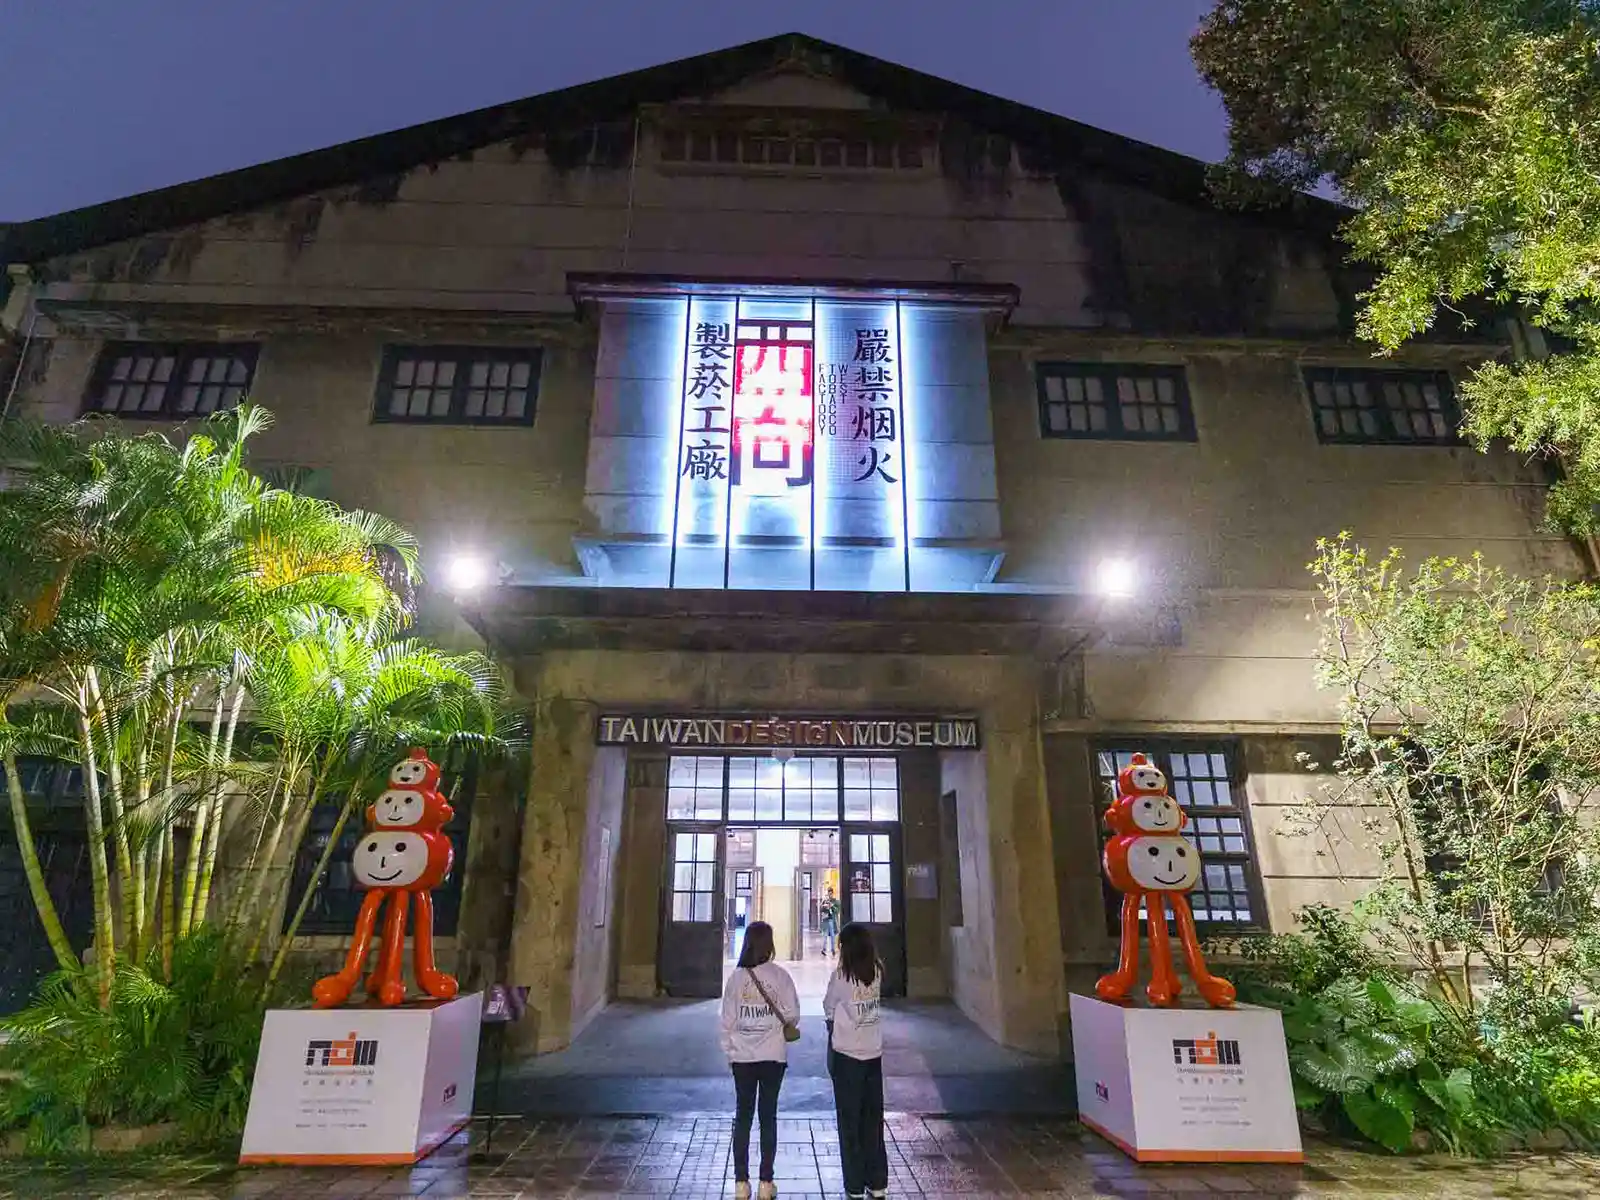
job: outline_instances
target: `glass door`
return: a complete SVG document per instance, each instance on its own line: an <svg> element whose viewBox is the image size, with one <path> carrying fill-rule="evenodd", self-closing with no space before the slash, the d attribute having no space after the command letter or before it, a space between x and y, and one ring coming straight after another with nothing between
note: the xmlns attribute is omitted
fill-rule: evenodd
<svg viewBox="0 0 1600 1200"><path fill-rule="evenodd" d="M845 886L843 921L864 924L870 929L884 967L883 995L890 998L905 995L905 958L900 833L898 824L845 823L842 832L842 873Z"/></svg>
<svg viewBox="0 0 1600 1200"><path fill-rule="evenodd" d="M721 996L724 928L721 827L715 824L669 822L668 829L658 975L662 990L672 997L713 998Z"/></svg>

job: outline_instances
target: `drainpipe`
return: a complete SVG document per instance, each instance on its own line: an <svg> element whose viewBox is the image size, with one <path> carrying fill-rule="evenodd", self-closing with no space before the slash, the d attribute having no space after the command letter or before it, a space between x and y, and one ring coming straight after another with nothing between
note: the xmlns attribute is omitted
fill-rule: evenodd
<svg viewBox="0 0 1600 1200"><path fill-rule="evenodd" d="M9 411L20 382L20 377L26 364L29 351L39 317L38 309L29 303L29 316L18 358L3 400L0 404L0 423L9 418Z"/></svg>

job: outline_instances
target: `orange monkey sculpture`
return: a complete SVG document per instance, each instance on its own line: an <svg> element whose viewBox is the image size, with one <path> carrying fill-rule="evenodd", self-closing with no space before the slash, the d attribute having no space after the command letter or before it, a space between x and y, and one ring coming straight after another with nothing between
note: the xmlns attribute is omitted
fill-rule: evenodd
<svg viewBox="0 0 1600 1200"><path fill-rule="evenodd" d="M1197 847L1181 834L1188 817L1167 792L1167 778L1143 754L1136 754L1117 776L1117 797L1104 819L1113 834L1103 854L1104 869L1113 887L1122 894L1120 961L1117 970L1097 981L1096 993L1106 1001L1123 1001L1138 980L1139 906L1145 906L1152 964L1147 996L1157 1006L1174 1006L1181 991L1168 942L1167 909L1170 905L1189 970L1203 999L1212 1007L1225 1008L1233 1005L1236 991L1228 981L1210 973L1203 959L1186 895L1200 880L1201 864Z"/></svg>
<svg viewBox="0 0 1600 1200"><path fill-rule="evenodd" d="M387 1007L404 1001L403 958L406 921L411 898L415 895L414 970L418 986L430 996L447 1001L458 993L457 979L436 969L433 946L433 909L430 891L446 879L453 863L452 841L441 831L455 814L438 787L440 770L421 749L415 749L389 772L390 786L367 811L367 828L351 859L356 882L367 888L342 970L318 981L313 988L314 1006L321 1008L346 1003L355 988L369 950L380 907L388 902L376 966L367 981L367 993Z"/></svg>

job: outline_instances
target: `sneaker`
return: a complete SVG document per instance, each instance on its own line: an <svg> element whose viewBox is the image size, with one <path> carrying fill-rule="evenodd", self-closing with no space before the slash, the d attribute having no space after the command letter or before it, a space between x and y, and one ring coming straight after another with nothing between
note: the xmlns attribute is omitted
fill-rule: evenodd
<svg viewBox="0 0 1600 1200"><path fill-rule="evenodd" d="M748 1181L739 1181L735 1183L734 1194L736 1200L750 1200L751 1196L751 1186Z"/></svg>
<svg viewBox="0 0 1600 1200"><path fill-rule="evenodd" d="M883 1200L888 1196L887 1189L869 1189L867 1195L875 1200Z"/></svg>
<svg viewBox="0 0 1600 1200"><path fill-rule="evenodd" d="M763 1181L759 1183L757 1193L757 1200L775 1200L778 1194L774 1183L770 1181Z"/></svg>

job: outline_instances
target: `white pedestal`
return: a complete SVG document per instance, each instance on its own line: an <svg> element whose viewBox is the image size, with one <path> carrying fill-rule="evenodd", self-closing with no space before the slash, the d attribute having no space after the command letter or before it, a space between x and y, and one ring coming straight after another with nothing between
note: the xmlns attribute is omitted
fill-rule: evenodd
<svg viewBox="0 0 1600 1200"><path fill-rule="evenodd" d="M1080 1120L1139 1162L1302 1162L1303 1154L1281 1018L1275 1010L1242 1005L1232 1009L1126 1007L1073 993L1070 1008Z"/></svg>
<svg viewBox="0 0 1600 1200"><path fill-rule="evenodd" d="M269 1011L266 1016L240 1155L240 1163L339 1165L411 1164L431 1153L471 1118L483 997L479 993L444 1002L425 1002L393 1008L376 1007Z"/></svg>

